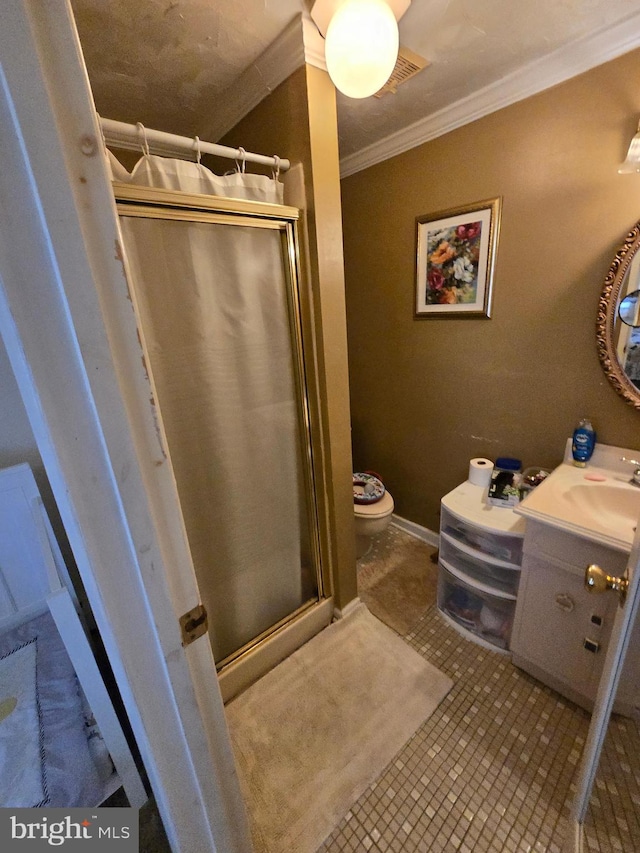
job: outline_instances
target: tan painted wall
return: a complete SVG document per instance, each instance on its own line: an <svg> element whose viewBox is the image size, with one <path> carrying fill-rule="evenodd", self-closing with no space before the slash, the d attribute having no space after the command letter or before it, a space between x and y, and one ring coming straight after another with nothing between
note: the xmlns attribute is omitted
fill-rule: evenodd
<svg viewBox="0 0 640 853"><path fill-rule="evenodd" d="M298 70L254 109L247 117L222 140L223 144L269 154L276 153L290 159L294 167L290 176L285 176L285 201L299 207L304 213L302 220L303 265L311 285L310 321L306 331L314 334L317 344L315 364L308 351L307 360L316 393L312 401L313 419L322 436L315 446L323 473L320 495L321 511L327 545L323 556L328 564L336 606L342 608L356 596L355 553L351 476L352 472L345 303L335 91L326 73L308 66Z"/></svg>
<svg viewBox="0 0 640 853"><path fill-rule="evenodd" d="M640 175L620 176L615 170L624 157L640 113L640 52L635 52L342 181L354 459L355 470L372 469L380 472L393 495L399 515L437 531L440 497L466 478L470 457L516 455L527 465L555 465L561 462L565 441L582 415L590 415L603 443L640 448L640 416L609 387L596 355L594 326L598 299L606 271L623 236L640 216ZM492 319L413 319L416 216L502 195L502 226L498 245Z"/></svg>

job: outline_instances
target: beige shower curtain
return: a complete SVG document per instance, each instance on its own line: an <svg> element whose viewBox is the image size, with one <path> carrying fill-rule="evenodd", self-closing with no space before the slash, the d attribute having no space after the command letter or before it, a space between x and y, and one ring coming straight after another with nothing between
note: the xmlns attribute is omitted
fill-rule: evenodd
<svg viewBox="0 0 640 853"><path fill-rule="evenodd" d="M282 242L279 231L248 226L121 216L121 224L137 302L202 597L210 616L210 633L215 659L222 660L299 607L314 591L304 579L311 561L302 469L302 448ZM221 178L195 163L144 156L130 177L137 184L263 201L281 202L281 186L268 177L237 173Z"/></svg>

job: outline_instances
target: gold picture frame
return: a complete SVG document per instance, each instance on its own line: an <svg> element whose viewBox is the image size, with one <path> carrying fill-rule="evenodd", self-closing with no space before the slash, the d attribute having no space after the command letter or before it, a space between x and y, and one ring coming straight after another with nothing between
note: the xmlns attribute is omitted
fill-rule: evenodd
<svg viewBox="0 0 640 853"><path fill-rule="evenodd" d="M416 260L415 317L421 319L448 316L482 318L490 318L493 279L501 212L501 197L495 198L416 218Z"/></svg>

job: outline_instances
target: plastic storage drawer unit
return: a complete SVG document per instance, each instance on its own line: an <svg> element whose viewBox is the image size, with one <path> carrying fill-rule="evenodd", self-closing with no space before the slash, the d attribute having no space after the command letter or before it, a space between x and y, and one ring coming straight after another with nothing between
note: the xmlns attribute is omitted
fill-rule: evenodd
<svg viewBox="0 0 640 853"><path fill-rule="evenodd" d="M457 541L481 554L517 565L521 565L522 557L522 536L514 536L480 527L458 517L443 507L441 517L441 532L449 536L452 540ZM511 513L510 508L496 507L494 512L503 513ZM473 488L480 489L481 487L473 486Z"/></svg>
<svg viewBox="0 0 640 853"><path fill-rule="evenodd" d="M515 608L515 596L503 598L477 586L472 586L455 575L441 563L438 584L438 608L460 626L491 645L504 649L508 649Z"/></svg>
<svg viewBox="0 0 640 853"><path fill-rule="evenodd" d="M510 564L499 562L490 562L475 555L471 550L463 549L461 543L457 546L443 533L440 542L440 559L443 563L454 564L468 578L490 586L498 593L504 593L516 596L518 590L521 572L520 568Z"/></svg>
<svg viewBox="0 0 640 853"><path fill-rule="evenodd" d="M439 562L438 607L444 617L470 638L490 648L508 650L521 572L522 550L525 522L508 507L495 507L487 504L487 489L467 481L442 498Z"/></svg>

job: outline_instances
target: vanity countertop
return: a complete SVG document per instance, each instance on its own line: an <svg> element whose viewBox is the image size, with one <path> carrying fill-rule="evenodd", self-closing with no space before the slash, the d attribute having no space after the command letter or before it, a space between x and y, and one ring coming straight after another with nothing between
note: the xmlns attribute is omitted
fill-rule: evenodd
<svg viewBox="0 0 640 853"><path fill-rule="evenodd" d="M640 517L640 487L630 484L631 466L621 461L622 456L638 459L639 452L606 445L597 445L592 458L585 468L574 467L569 440L564 461L514 509L516 513L624 552L629 553Z"/></svg>

